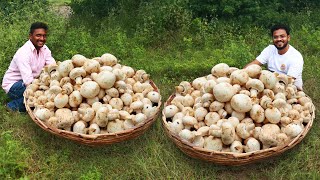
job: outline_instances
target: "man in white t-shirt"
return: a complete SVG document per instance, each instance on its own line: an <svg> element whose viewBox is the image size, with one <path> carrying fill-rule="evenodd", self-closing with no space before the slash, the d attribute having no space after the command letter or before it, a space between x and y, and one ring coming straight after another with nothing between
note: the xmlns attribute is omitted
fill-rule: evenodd
<svg viewBox="0 0 320 180"><path fill-rule="evenodd" d="M245 66L246 67L251 64L255 64L262 65L267 64L268 70L281 74L285 74L294 78L295 79L294 83L300 91L303 85L302 78L302 74L304 61L302 56L299 51L296 50L293 46L289 45L290 37L290 30L288 26L279 24L275 25L271 28L271 33L273 41L273 45L270 45L265 48L257 58L250 63Z"/></svg>

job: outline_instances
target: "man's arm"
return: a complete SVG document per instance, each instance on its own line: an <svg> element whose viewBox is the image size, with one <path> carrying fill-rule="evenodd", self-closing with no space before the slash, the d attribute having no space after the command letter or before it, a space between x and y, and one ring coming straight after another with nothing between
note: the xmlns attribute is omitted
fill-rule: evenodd
<svg viewBox="0 0 320 180"><path fill-rule="evenodd" d="M263 64L261 63L256 59L244 66L244 68L245 68L250 65L255 64L259 65L260 66Z"/></svg>

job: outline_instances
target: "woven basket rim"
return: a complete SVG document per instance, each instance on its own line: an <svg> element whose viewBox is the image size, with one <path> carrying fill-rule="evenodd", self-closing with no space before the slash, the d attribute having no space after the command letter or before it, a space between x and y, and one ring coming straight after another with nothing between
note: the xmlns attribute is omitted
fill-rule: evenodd
<svg viewBox="0 0 320 180"><path fill-rule="evenodd" d="M241 165L248 164L252 163L245 160L249 158L253 160L252 162L255 162L259 160L262 160L269 157L277 155L292 148L299 143L300 143L312 127L313 121L315 118L315 108L313 104L313 109L312 116L311 120L306 124L304 130L300 134L290 141L283 145L251 152L244 153L226 152L216 151L203 148L195 146L191 143L181 138L176 134L171 131L168 127L168 123L167 122L163 110L162 113L162 124L164 127L167 135L178 147L181 150L186 154L194 158L200 159L211 162L226 165ZM165 102L164 107L171 104L172 99L175 97L175 92L169 96L167 101ZM207 156L202 156L203 153ZM265 157L264 154L268 154Z"/></svg>
<svg viewBox="0 0 320 180"><path fill-rule="evenodd" d="M42 121L36 117L30 107L26 105L27 97L26 99L24 94L24 103L27 111L32 120L39 126L44 130L64 138L73 140L79 142L79 143L88 145L92 146L108 144L111 144L135 138L135 137L139 136L146 131L146 129L150 127L157 118L158 115L162 104L161 97L156 108L157 109L155 114L151 117L150 117L145 121L140 123L133 128L132 128L122 131L114 133L94 134L93 135L76 133L76 132L59 129L54 127L48 126ZM158 92L160 95L160 91L152 80L149 80L150 85L154 88L154 91ZM131 138L130 135L134 135Z"/></svg>

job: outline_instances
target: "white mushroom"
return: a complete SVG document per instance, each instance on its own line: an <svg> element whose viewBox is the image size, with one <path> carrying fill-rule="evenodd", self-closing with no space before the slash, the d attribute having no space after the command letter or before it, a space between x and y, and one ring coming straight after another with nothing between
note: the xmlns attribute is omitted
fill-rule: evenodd
<svg viewBox="0 0 320 180"><path fill-rule="evenodd" d="M83 97L88 98L93 98L99 94L100 88L98 84L99 83L97 83L93 81L88 81L86 82L81 85L80 93Z"/></svg>
<svg viewBox="0 0 320 180"><path fill-rule="evenodd" d="M192 142L194 140L195 136L194 132L191 131L187 129L184 129L180 131L179 136L183 139L187 141Z"/></svg>
<svg viewBox="0 0 320 180"><path fill-rule="evenodd" d="M109 53L106 53L102 55L100 59L101 61L101 65L104 66L113 66L118 63L118 62L117 58L113 55Z"/></svg>
<svg viewBox="0 0 320 180"><path fill-rule="evenodd" d="M91 75L94 80L98 83L101 88L108 89L112 87L113 87L113 86L116 81L116 76L111 72L107 71L103 71L97 74L98 73L92 73Z"/></svg>
<svg viewBox="0 0 320 180"><path fill-rule="evenodd" d="M174 105L170 105L166 106L163 110L163 112L166 118L171 118L179 111L177 107Z"/></svg>
<svg viewBox="0 0 320 180"><path fill-rule="evenodd" d="M83 66L85 62L87 59L86 57L80 54L77 54L75 55L71 58L72 62L75 67L79 67Z"/></svg>
<svg viewBox="0 0 320 180"><path fill-rule="evenodd" d="M259 80L264 84L265 88L269 89L273 89L275 86L277 82L277 79L275 74L267 70L262 70L261 73L260 77L259 75Z"/></svg>
<svg viewBox="0 0 320 180"><path fill-rule="evenodd" d="M73 126L72 131L76 133L83 134L87 134L87 127L86 129L87 123L83 121L77 121L77 122L73 124Z"/></svg>
<svg viewBox="0 0 320 180"><path fill-rule="evenodd" d="M204 139L204 148L210 150L217 151L221 151L223 147L223 144L220 138L214 138L213 136L209 136L205 138Z"/></svg>
<svg viewBox="0 0 320 180"><path fill-rule="evenodd" d="M100 127L106 127L108 123L108 118L107 116L109 112L109 109L106 107L100 107L96 112L93 121L95 123Z"/></svg>
<svg viewBox="0 0 320 180"><path fill-rule="evenodd" d="M62 77L66 77L68 76L70 72L74 67L71 60L66 60L62 62L57 61L59 62L57 63L58 65L57 70L61 76Z"/></svg>
<svg viewBox="0 0 320 180"><path fill-rule="evenodd" d="M250 90L250 97L256 98L258 94L259 93L263 91L264 89L264 85L260 80L256 79L249 79L251 80L247 81L246 86L247 90Z"/></svg>
<svg viewBox="0 0 320 180"><path fill-rule="evenodd" d="M230 76L231 84L239 84L241 86L246 84L249 79L249 76L246 71L241 69L242 70L236 70L232 72Z"/></svg>
<svg viewBox="0 0 320 180"><path fill-rule="evenodd" d="M97 73L100 71L100 65L98 61L90 59L87 59L82 67L83 67L83 69L88 73L86 74Z"/></svg>
<svg viewBox="0 0 320 180"><path fill-rule="evenodd" d="M71 110L67 108L60 108L62 109L57 109L55 113L56 118L57 116L58 121L59 121L57 126L59 129L63 129L71 131L71 127L74 122L74 118Z"/></svg>
<svg viewBox="0 0 320 180"><path fill-rule="evenodd" d="M226 64L224 63L220 63L216 65L211 69L211 74L217 77L220 77L227 76L227 75L229 71L229 66Z"/></svg>
<svg viewBox="0 0 320 180"><path fill-rule="evenodd" d="M168 122L168 126L169 130L170 130L175 134L180 134L178 133L184 129L184 127L183 123L181 119L176 119L171 122Z"/></svg>
<svg viewBox="0 0 320 180"><path fill-rule="evenodd" d="M248 66L245 68L245 69L248 74L251 78L258 78L260 74L262 69L261 66L260 66L256 64L252 64Z"/></svg>
<svg viewBox="0 0 320 180"><path fill-rule="evenodd" d="M95 123L94 123L90 124L90 126L88 128L88 134L92 135L93 134L100 134L100 130L101 131L99 126Z"/></svg>
<svg viewBox="0 0 320 180"><path fill-rule="evenodd" d="M231 123L229 122L223 122L221 126L222 130L221 135L221 139L223 143L223 144L228 145L230 145L235 139L235 129Z"/></svg>
<svg viewBox="0 0 320 180"><path fill-rule="evenodd" d="M81 104L83 99L80 92L78 91L73 91L69 96L69 105L72 107L77 107Z"/></svg>
<svg viewBox="0 0 320 180"><path fill-rule="evenodd" d="M228 83L220 83L215 86L214 86L213 90L213 94L216 99L220 102L225 102L230 101L233 96L235 93L235 91L232 85Z"/></svg>
<svg viewBox="0 0 320 180"><path fill-rule="evenodd" d="M234 141L230 146L230 148L231 152L240 153L242 153L244 150L244 148L241 142L239 141Z"/></svg>
<svg viewBox="0 0 320 180"><path fill-rule="evenodd" d="M260 105L256 104L255 103L252 107L252 109L250 111L250 117L257 123L262 123L265 119L265 114L264 110Z"/></svg>
<svg viewBox="0 0 320 180"><path fill-rule="evenodd" d="M265 149L271 147L277 146L278 142L277 137L276 139L277 134L281 133L280 132L280 129L278 125L274 124L266 124L262 126L259 136L259 140L261 141L263 145L263 149Z"/></svg>
<svg viewBox="0 0 320 180"><path fill-rule="evenodd" d="M299 124L295 123L291 123L289 124L284 128L284 132L288 137L292 139L299 135L303 130L302 126Z"/></svg>
<svg viewBox="0 0 320 180"><path fill-rule="evenodd" d="M69 74L69 77L77 82L75 83L77 84L82 84L82 77L83 79L86 75L86 71L82 68L78 67L73 69L72 69Z"/></svg>
<svg viewBox="0 0 320 180"><path fill-rule="evenodd" d="M244 112L242 113L249 112L251 110L252 106L252 102L250 97L244 94L237 94L233 96L231 100L231 106L235 111L240 112Z"/></svg>
<svg viewBox="0 0 320 180"><path fill-rule="evenodd" d="M107 124L107 131L110 133L115 133L120 132L124 130L124 121L117 119L114 121L112 121Z"/></svg>
<svg viewBox="0 0 320 180"><path fill-rule="evenodd" d="M245 140L245 144L244 148L245 152L252 152L260 150L260 144L258 140L252 137L249 138Z"/></svg>

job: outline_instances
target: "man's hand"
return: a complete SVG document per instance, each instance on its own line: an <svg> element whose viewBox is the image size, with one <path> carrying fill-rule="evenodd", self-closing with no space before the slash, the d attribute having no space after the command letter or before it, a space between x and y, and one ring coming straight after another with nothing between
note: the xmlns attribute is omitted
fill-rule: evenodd
<svg viewBox="0 0 320 180"><path fill-rule="evenodd" d="M244 66L243 70L244 69L248 66L254 64L256 64L260 66L262 65L259 61L255 59L254 61L253 59L253 61L249 63L245 66Z"/></svg>

